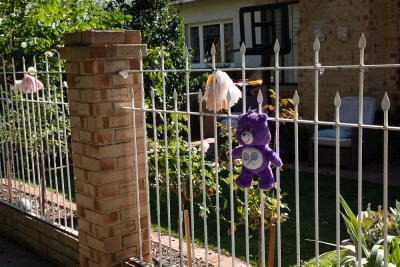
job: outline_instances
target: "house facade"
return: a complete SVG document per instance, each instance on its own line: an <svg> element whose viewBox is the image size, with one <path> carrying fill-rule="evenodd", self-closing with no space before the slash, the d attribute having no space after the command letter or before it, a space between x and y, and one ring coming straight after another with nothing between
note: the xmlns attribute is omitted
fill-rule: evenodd
<svg viewBox="0 0 400 267"><path fill-rule="evenodd" d="M192 67L206 67L211 61L209 51L213 42L217 48L216 61L221 66L241 66L240 49L241 41L247 46L246 66L251 67L274 65L271 49L274 38L278 38L283 48L279 63L284 66L313 65L313 53L312 44L316 35L321 41L320 62L325 65L359 64L358 39L363 31L368 42L365 51L365 64L381 64L400 63L400 0L304 0L294 1L250 0L180 0L171 2L183 17L186 28L186 40L193 53ZM357 70L326 70L320 77L319 97L320 109L320 119L333 119L333 100L337 90L341 96L358 95L359 77ZM312 71L291 71L282 71L281 84L282 95L291 96L297 88L300 96L302 117L308 119L313 118L314 102L314 75ZM365 79L364 94L376 98L379 104L385 90L389 93L392 101L392 111L399 110L400 100L400 69L374 70L366 71Z"/></svg>

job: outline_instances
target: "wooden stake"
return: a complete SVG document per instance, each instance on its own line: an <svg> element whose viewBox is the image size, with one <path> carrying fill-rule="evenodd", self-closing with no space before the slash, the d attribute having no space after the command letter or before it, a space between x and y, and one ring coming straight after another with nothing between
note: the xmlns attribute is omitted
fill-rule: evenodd
<svg viewBox="0 0 400 267"><path fill-rule="evenodd" d="M275 224L271 224L269 230L270 230L269 239L268 259L268 267L273 267L274 265L275 244L276 234L276 228Z"/></svg>
<svg viewBox="0 0 400 267"><path fill-rule="evenodd" d="M40 170L39 179L40 195L41 207L41 211L43 216L45 215L46 203L47 199L46 198L46 194L45 179L44 170L42 166L42 165L39 166Z"/></svg>
<svg viewBox="0 0 400 267"><path fill-rule="evenodd" d="M190 230L189 215L188 210L184 210L184 222L186 241L186 251L187 265L188 267L192 267L192 263L191 246L191 241Z"/></svg>
<svg viewBox="0 0 400 267"><path fill-rule="evenodd" d="M12 188L12 183L10 162L8 159L6 162L6 167L5 174L8 185L8 194L9 200L12 204L13 195Z"/></svg>

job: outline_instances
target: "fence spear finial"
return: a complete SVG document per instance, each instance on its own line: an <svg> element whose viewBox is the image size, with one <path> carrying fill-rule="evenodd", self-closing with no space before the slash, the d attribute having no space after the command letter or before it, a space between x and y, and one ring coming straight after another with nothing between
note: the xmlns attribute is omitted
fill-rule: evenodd
<svg viewBox="0 0 400 267"><path fill-rule="evenodd" d="M141 61L143 58L143 54L141 49L139 49L138 56L139 61Z"/></svg>
<svg viewBox="0 0 400 267"><path fill-rule="evenodd" d="M244 42L242 42L240 49L240 54L243 56L246 52L246 47Z"/></svg>
<svg viewBox="0 0 400 267"><path fill-rule="evenodd" d="M385 93L382 100L381 105L382 110L385 112L389 110L390 106L390 102L389 98L387 94L387 92L385 92Z"/></svg>
<svg viewBox="0 0 400 267"><path fill-rule="evenodd" d="M163 49L159 51L159 55L163 61L165 56L165 52Z"/></svg>
<svg viewBox="0 0 400 267"><path fill-rule="evenodd" d="M338 91L337 90L334 100L334 106L337 108L339 108L341 104L341 99Z"/></svg>
<svg viewBox="0 0 400 267"><path fill-rule="evenodd" d="M293 103L295 107L298 106L299 102L299 96L297 91L296 89L293 97Z"/></svg>
<svg viewBox="0 0 400 267"><path fill-rule="evenodd" d="M228 106L231 106L229 105L231 98L231 94L229 90L228 91L226 97L227 103L228 101Z"/></svg>
<svg viewBox="0 0 400 267"><path fill-rule="evenodd" d="M211 47L210 53L211 51L211 56L213 56L214 57L216 53L216 48L214 42Z"/></svg>
<svg viewBox="0 0 400 267"><path fill-rule="evenodd" d="M261 91L262 90L258 90L257 99L258 104L262 104L263 102L263 95Z"/></svg>
<svg viewBox="0 0 400 267"><path fill-rule="evenodd" d="M318 36L316 36L316 37L313 44L313 49L315 52L319 51L320 47L320 42L318 38Z"/></svg>
<svg viewBox="0 0 400 267"><path fill-rule="evenodd" d="M178 104L178 95L176 89L174 89L173 94L174 103L175 111L177 111L178 106L177 102Z"/></svg>
<svg viewBox="0 0 400 267"><path fill-rule="evenodd" d="M190 55L187 45L185 45L185 58L188 59Z"/></svg>
<svg viewBox="0 0 400 267"><path fill-rule="evenodd" d="M275 54L278 54L280 50L280 45L278 39L276 39L274 46L274 50Z"/></svg>
<svg viewBox="0 0 400 267"><path fill-rule="evenodd" d="M358 44L359 49L364 49L366 46L366 39L364 33L362 33L359 39Z"/></svg>
<svg viewBox="0 0 400 267"><path fill-rule="evenodd" d="M199 90L198 95L198 101L201 102L203 101L203 97L202 92L203 91Z"/></svg>

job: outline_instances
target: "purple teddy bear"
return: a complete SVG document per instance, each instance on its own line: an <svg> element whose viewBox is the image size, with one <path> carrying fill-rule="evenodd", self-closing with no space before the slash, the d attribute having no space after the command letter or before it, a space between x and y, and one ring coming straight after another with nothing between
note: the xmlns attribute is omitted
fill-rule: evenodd
<svg viewBox="0 0 400 267"><path fill-rule="evenodd" d="M263 113L260 114L250 110L249 112L240 116L238 120L238 124L236 136L241 144L232 151L233 158L242 158L242 170L236 181L238 186L247 187L251 185L254 174L259 177L259 188L264 190L269 189L274 187L274 179L271 167L270 166L270 162L277 167L282 167L282 162L280 158L268 145L271 139L271 135L268 126L267 115Z"/></svg>

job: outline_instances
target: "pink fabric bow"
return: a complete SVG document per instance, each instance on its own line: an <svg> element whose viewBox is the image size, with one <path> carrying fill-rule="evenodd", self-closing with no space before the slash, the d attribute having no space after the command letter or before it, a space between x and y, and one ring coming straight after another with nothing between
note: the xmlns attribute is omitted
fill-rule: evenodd
<svg viewBox="0 0 400 267"><path fill-rule="evenodd" d="M24 73L24 78L21 80L17 80L15 84L16 90L18 90L25 93L34 93L42 89L43 89L43 83L36 78L26 73Z"/></svg>

